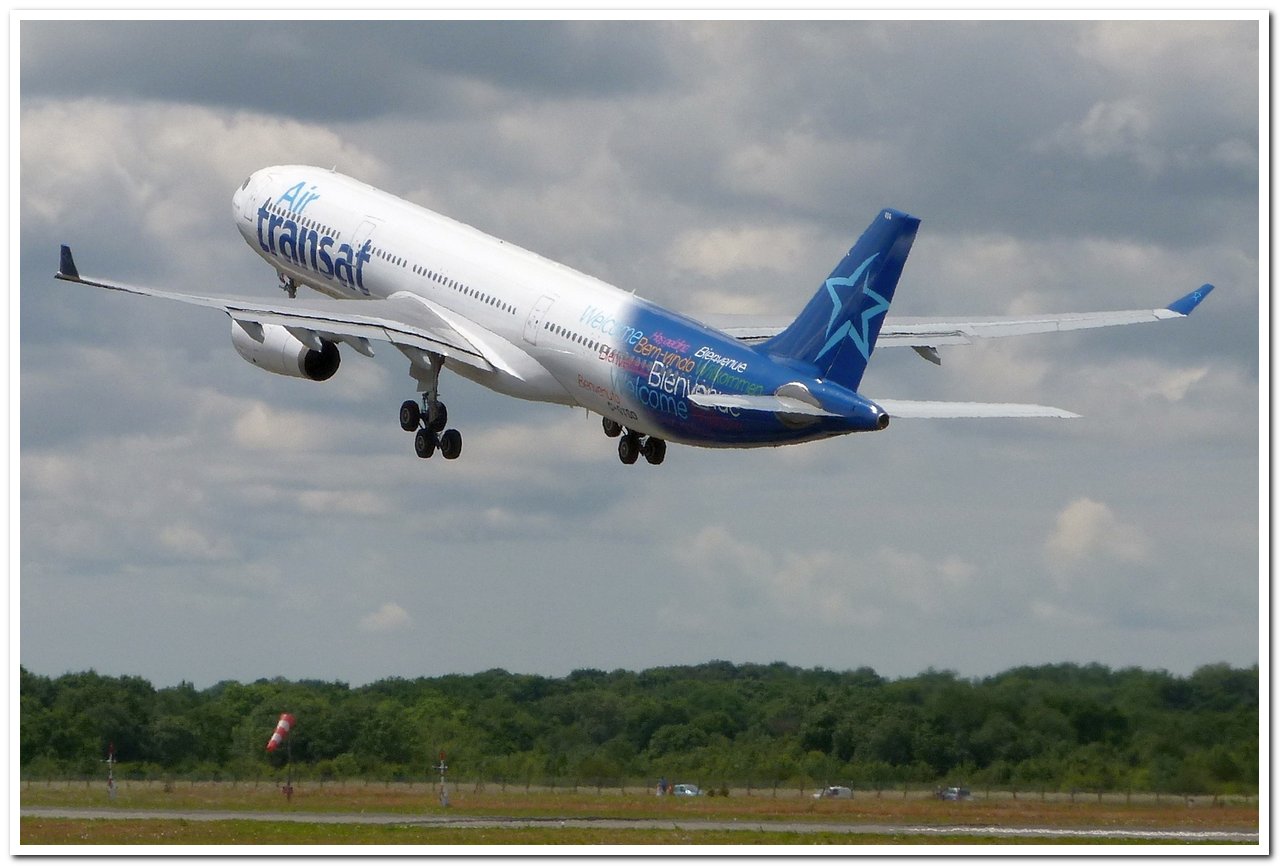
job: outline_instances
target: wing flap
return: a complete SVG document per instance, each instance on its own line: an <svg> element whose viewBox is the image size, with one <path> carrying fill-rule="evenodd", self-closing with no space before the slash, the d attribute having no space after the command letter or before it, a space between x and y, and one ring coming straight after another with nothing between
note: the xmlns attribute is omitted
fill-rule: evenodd
<svg viewBox="0 0 1280 866"><path fill-rule="evenodd" d="M243 299L228 299L224 309L237 320L308 330L317 334L366 346L371 339L438 354L486 370L492 370L506 365L494 364L482 349L458 332L450 322L431 309L427 304L409 296L396 296L382 300L318 300L299 304L277 305L255 302L246 304ZM365 351L356 345L357 351Z"/></svg>

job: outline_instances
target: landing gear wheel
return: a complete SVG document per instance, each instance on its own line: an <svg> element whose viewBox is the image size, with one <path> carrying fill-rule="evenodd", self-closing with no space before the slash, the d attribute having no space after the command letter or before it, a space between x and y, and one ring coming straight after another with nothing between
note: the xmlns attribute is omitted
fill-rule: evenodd
<svg viewBox="0 0 1280 866"><path fill-rule="evenodd" d="M620 437L618 448L619 458L623 464L630 465L636 462L640 452L639 437L632 433L628 433Z"/></svg>
<svg viewBox="0 0 1280 866"><path fill-rule="evenodd" d="M617 422L607 417L602 417L602 425L605 435L610 438L615 438L622 434L622 426Z"/></svg>
<svg viewBox="0 0 1280 866"><path fill-rule="evenodd" d="M445 404L438 402L429 410L428 418L427 429L434 433L439 433L444 430L447 424L448 413Z"/></svg>
<svg viewBox="0 0 1280 866"><path fill-rule="evenodd" d="M412 432L418 429L421 421L421 410L415 400L407 400L401 405L399 415L400 425L405 432Z"/></svg>
<svg viewBox="0 0 1280 866"><path fill-rule="evenodd" d="M648 463L652 465L658 465L662 463L665 457L666 449L666 441L649 435L645 440L641 450L643 455Z"/></svg>
<svg viewBox="0 0 1280 866"><path fill-rule="evenodd" d="M448 460L453 460L458 458L462 451L462 437L459 431L455 429L450 429L443 432L440 438L439 446L442 456Z"/></svg>
<svg viewBox="0 0 1280 866"><path fill-rule="evenodd" d="M433 454L436 448L436 435L424 429L419 429L415 436L414 444L417 455L421 458L430 458Z"/></svg>

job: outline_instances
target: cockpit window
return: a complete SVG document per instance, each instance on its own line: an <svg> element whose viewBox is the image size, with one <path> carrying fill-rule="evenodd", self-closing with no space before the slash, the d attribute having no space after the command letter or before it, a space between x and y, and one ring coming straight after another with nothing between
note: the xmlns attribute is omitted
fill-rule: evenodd
<svg viewBox="0 0 1280 866"><path fill-rule="evenodd" d="M246 178L241 187L241 191L246 190L250 183L252 176Z"/></svg>

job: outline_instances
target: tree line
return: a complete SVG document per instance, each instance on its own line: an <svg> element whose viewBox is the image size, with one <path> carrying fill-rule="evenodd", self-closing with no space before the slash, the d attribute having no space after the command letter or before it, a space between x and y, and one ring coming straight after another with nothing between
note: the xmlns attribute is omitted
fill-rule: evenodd
<svg viewBox="0 0 1280 866"><path fill-rule="evenodd" d="M1163 671L1070 664L1021 667L978 680L934 670L890 681L869 668L843 671L717 661L639 671L577 670L562 679L490 670L479 674L384 680L353 688L342 682L272 679L245 684L228 680L199 691L190 682L158 689L142 677L71 673L52 678L20 669L20 762L24 779L103 775L108 748L114 746L118 778L250 779L277 773L288 758L295 778L429 780L440 751L447 752L451 775L519 784L596 784L675 777L705 784L843 784L870 789L905 784L963 784L1029 790L1125 790L1185 794L1256 794L1258 785L1259 718L1258 667L1204 666L1185 678ZM287 748L268 755L265 746L282 711L297 718Z"/></svg>

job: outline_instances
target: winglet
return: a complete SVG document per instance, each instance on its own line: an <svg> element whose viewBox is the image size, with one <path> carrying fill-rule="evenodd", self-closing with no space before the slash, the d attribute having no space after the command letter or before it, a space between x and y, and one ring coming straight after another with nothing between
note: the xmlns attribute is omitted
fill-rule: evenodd
<svg viewBox="0 0 1280 866"><path fill-rule="evenodd" d="M1166 309L1184 316L1189 315L1215 287L1211 284L1205 284L1198 289L1186 295L1170 304Z"/></svg>
<svg viewBox="0 0 1280 866"><path fill-rule="evenodd" d="M65 244L61 246L60 257L60 264L57 276L66 279L75 280L79 280L80 276L74 262L71 250L69 246Z"/></svg>

